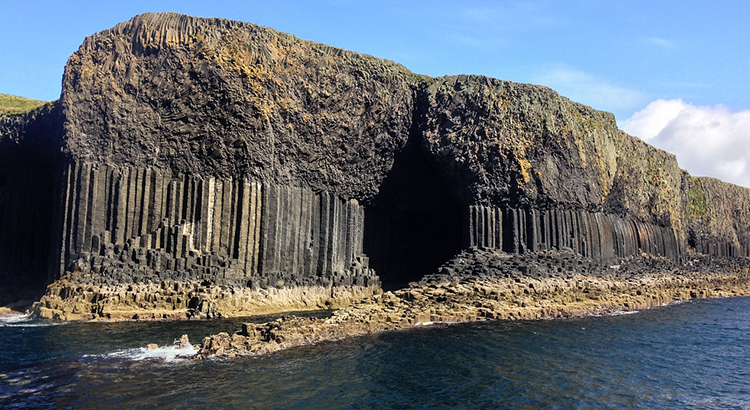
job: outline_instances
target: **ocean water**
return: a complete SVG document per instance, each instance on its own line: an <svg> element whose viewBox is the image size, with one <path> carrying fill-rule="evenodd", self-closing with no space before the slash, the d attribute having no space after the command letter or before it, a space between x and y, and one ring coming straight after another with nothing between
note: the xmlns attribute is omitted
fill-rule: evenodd
<svg viewBox="0 0 750 410"><path fill-rule="evenodd" d="M635 313L577 319L511 322L489 322L444 326L431 326L291 349L264 357L197 361L181 357L169 345L186 332L193 342L208 334L238 328L241 320L208 322L106 323L54 324L7 318L0 323L0 408L167 409L235 408L252 409L485 409L750 409L750 297L694 301ZM149 353L144 346L154 342L163 347Z"/></svg>

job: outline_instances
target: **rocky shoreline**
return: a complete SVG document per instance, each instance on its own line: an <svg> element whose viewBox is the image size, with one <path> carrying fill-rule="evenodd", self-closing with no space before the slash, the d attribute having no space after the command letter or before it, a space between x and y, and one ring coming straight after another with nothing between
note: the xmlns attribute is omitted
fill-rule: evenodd
<svg viewBox="0 0 750 410"><path fill-rule="evenodd" d="M247 316L313 310L333 310L331 317L314 318L289 315L267 323L246 323L242 327L204 338L194 358L230 357L265 354L299 346L387 331L403 330L419 326L493 320L528 320L576 317L639 310L697 298L750 296L750 259L709 256L692 253L684 264L678 265L668 258L643 255L620 259L607 266L569 250L510 254L492 249L470 248L445 263L437 272L398 290L385 292L378 286L332 286L284 287L280 284L263 288L182 280L164 280L159 283L102 283L95 272L74 272L49 286L44 296L32 306L31 313L38 318L58 320L176 320Z"/></svg>
<svg viewBox="0 0 750 410"><path fill-rule="evenodd" d="M380 286L298 286L254 288L235 284L216 284L209 281L173 280L163 280L159 282L133 283L102 283L98 274L77 272L69 275L49 285L45 294L31 308L31 314L40 319L63 320L67 321L90 320L122 321L133 320L175 320L241 317L287 312L327 309L338 309L381 292Z"/></svg>
<svg viewBox="0 0 750 410"><path fill-rule="evenodd" d="M696 255L685 265L678 267L668 260L646 256L628 258L615 265L601 266L571 252L545 252L521 255L510 255L492 250L469 249L442 267L439 272L400 290L376 295L337 311L329 318L302 318L291 316L261 324L246 324L234 334L221 333L207 337L202 341L196 358L229 357L266 354L294 347L368 334L440 323L444 324L490 320L521 320L574 317L644 309L697 298L744 296L750 295L750 268L747 260L711 258Z"/></svg>

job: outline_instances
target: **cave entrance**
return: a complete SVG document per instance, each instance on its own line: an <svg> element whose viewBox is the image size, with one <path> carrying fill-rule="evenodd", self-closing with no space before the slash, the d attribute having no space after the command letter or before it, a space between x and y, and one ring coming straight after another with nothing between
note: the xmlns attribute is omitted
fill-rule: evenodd
<svg viewBox="0 0 750 410"><path fill-rule="evenodd" d="M442 264L457 254L462 249L463 217L463 208L452 187L444 178L435 160L430 157L414 142L410 141L404 149L396 158L393 168L382 183L378 195L366 205L365 214L364 251L370 257L370 265L381 278L384 289L389 290L400 288L433 272Z"/></svg>
<svg viewBox="0 0 750 410"><path fill-rule="evenodd" d="M29 159L28 165L20 161L16 162L6 154L0 160L0 164L4 169L0 169L0 284L0 306L6 306L16 310L24 310L30 307L31 302L40 298L46 289L51 261L51 243L53 220L51 207L55 204L56 180L44 165L37 165L37 161Z"/></svg>

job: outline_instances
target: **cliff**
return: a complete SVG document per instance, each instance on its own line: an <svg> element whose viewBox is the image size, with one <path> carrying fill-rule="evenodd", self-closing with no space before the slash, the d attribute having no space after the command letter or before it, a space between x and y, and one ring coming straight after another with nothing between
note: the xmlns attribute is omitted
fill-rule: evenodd
<svg viewBox="0 0 750 410"><path fill-rule="evenodd" d="M144 15L86 39L66 65L61 101L66 117L66 152L76 160L168 169L172 172L215 177L251 178L269 183L291 185L353 197L371 197L392 165L394 153L402 148L411 129L414 89L418 77L395 63L310 42L252 24L216 19L201 19L175 14Z"/></svg>
<svg viewBox="0 0 750 410"><path fill-rule="evenodd" d="M688 244L702 253L724 256L749 256L750 240L747 223L750 209L750 190L712 178L700 178L690 177L684 187L685 215Z"/></svg>
<svg viewBox="0 0 750 410"><path fill-rule="evenodd" d="M163 284L154 300L134 303L133 310L203 311L199 304L218 306L233 298L214 295L216 286L226 286L226 295L250 293L232 309L244 312L272 289L291 298L296 289L317 289L306 307L325 306L325 295L366 294L422 278L465 248L478 247L516 253L566 249L601 263L644 253L684 262L687 248L714 255L748 256L748 190L718 181L692 178L678 167L674 157L618 130L613 115L575 103L544 87L475 76L424 77L395 63L308 41L253 24L169 14L145 14L87 38L66 65L60 101L31 115L0 118L0 157L14 159L0 165L0 243L0 265L6 278L34 276L33 282L47 284L64 277L72 285L57 284L42 305L49 316L65 314L64 300L86 300L75 308L81 317L99 316L123 299L138 298L134 285ZM32 219L37 228L25 230Z"/></svg>

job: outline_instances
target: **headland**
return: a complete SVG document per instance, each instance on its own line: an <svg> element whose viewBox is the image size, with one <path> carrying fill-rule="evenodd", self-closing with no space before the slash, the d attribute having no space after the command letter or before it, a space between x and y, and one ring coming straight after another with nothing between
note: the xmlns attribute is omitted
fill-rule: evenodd
<svg viewBox="0 0 750 410"><path fill-rule="evenodd" d="M434 78L416 74L393 62L313 42L250 23L161 13L140 15L87 38L66 64L61 98L24 114L0 116L0 275L0 306L15 306L34 300L31 312L41 318L64 320L148 320L229 317L301 310L345 308L326 321L311 321L323 339L427 323L502 318L543 318L642 308L689 298L746 294L745 276L750 247L750 190L713 179L693 177L679 167L675 157L619 130L613 115L572 101L546 87L469 74ZM280 339L269 336L271 330L246 328L243 336L272 340L280 346L302 343L293 331ZM307 327L287 319L282 329Z"/></svg>

